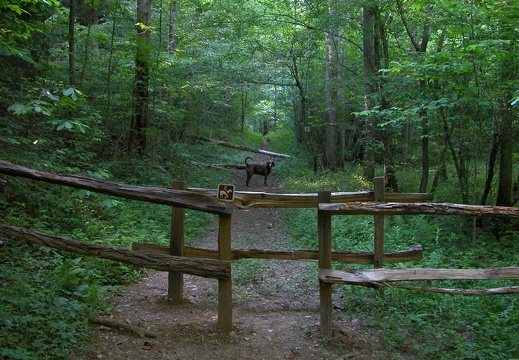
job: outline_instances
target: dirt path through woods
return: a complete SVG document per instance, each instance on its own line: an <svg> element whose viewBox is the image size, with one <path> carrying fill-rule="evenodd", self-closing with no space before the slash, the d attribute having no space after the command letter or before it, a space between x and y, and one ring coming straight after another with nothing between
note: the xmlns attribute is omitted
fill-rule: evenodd
<svg viewBox="0 0 519 360"><path fill-rule="evenodd" d="M217 280L184 275L184 304L174 304L167 301L167 272L151 272L141 282L119 289L112 312L106 315L107 319L140 327L157 334L157 338L142 338L132 332L96 325L91 332L92 340L82 359L223 359L228 360L259 359L373 359L373 349L359 324L340 311L334 311L334 336L330 339L322 339L319 334L319 294L317 276L317 263L313 261L284 261L252 259L242 260L240 266L233 265L233 331L228 334L217 329ZM291 249L288 233L284 226L285 214L284 209L261 209L241 210L235 209L232 219L232 248L279 249ZM245 170L235 171L236 190L275 192L280 193L284 191L276 176L276 167L268 180L270 186L264 186L262 176L254 175L249 188L245 187ZM217 249L217 218L205 237L189 245ZM335 291L334 305L340 305L340 291ZM265 161L265 157L257 156L256 161Z"/></svg>

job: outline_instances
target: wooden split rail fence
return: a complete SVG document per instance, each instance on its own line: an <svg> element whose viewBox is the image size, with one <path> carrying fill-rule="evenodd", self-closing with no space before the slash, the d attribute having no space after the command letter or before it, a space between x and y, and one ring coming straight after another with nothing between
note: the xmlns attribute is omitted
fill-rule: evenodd
<svg viewBox="0 0 519 360"><path fill-rule="evenodd" d="M519 292L519 286L492 289L466 290L416 287L412 286L390 285L395 282L404 281L433 280L480 280L503 279L519 279L519 267L513 267L482 269L432 269L420 268L388 269L382 268L385 258L383 247L384 215L417 215L422 214L437 215L484 216L519 218L519 208L463 205L458 204L416 203L406 203L384 202L385 198L383 191L383 178L375 178L375 195L376 201L368 203L363 202L336 204L330 204L330 192L319 192L318 222L320 299L321 335L329 337L332 333L332 284L362 285L373 287L391 286L406 289L454 294L477 295L484 295L514 293ZM375 269L367 270L357 270L349 269L342 271L332 269L332 223L331 218L336 215L371 215L375 216L374 263Z"/></svg>
<svg viewBox="0 0 519 360"><path fill-rule="evenodd" d="M120 261L137 266L169 272L168 281L168 297L173 301L183 300L183 273L218 279L218 327L228 331L232 330L232 298L231 261L246 258L257 258L287 260L313 259L319 262L319 273L321 305L321 333L326 336L331 333L331 284L379 284L391 281L404 280L414 280L409 275L412 271L386 273L383 264L420 260L422 256L421 246L417 245L407 250L384 253L383 240L384 215L401 214L456 214L482 216L498 216L519 217L519 209L426 203L429 195L421 193L384 193L384 178L375 178L374 191L307 194L276 194L252 192L236 192L233 204L221 202L216 199L216 190L198 189L188 189L184 181L175 182L172 188L153 186L135 186L70 174L53 173L36 170L0 160L0 173L103 193L108 195L172 206L170 246L134 243L131 250L96 245L48 235L31 230L0 224L0 234L18 236L35 243L85 255ZM234 207L239 209L256 208L318 208L319 250L278 251L257 249L243 250L233 250L231 246L231 221ZM331 226L331 215L366 214L375 216L375 232L374 251L361 253L332 251ZM218 227L217 250L189 248L184 246L184 228L185 208L216 214L219 218ZM331 262L359 264L374 264L374 270L353 273L332 271ZM504 270L487 270L476 273L483 278L518 278L519 271L515 267ZM429 271L419 278L455 277L450 273ZM475 273L457 272L457 276L471 276Z"/></svg>

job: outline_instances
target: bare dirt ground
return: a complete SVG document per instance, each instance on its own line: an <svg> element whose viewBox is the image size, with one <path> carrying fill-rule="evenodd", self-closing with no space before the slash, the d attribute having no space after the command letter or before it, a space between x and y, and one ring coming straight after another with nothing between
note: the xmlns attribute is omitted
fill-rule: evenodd
<svg viewBox="0 0 519 360"><path fill-rule="evenodd" d="M130 331L97 325L92 328L90 344L82 359L252 359L373 359L378 344L366 335L362 325L341 311L334 311L334 336L324 340L319 333L319 294L317 276L317 263L310 261L277 261L254 259L233 267L233 318L234 330L228 334L217 328L217 294L218 284L216 280L184 275L184 302L180 304L170 303L167 298L167 273L151 272L140 282L118 290L113 311L105 315L107 319L140 327L157 334L157 338L142 338ZM285 212L281 209L252 209L247 211L235 209L232 220L232 234L233 248L280 249L289 249L289 234L284 226ZM245 187L245 170L236 170L235 182L237 190L276 192L283 192L274 168L267 187L263 185L263 177L254 175L249 188ZM216 221L204 237L191 244L196 247L217 248L217 226ZM336 291L334 302L339 308L341 302L340 293ZM256 156L256 162L265 160L260 156Z"/></svg>

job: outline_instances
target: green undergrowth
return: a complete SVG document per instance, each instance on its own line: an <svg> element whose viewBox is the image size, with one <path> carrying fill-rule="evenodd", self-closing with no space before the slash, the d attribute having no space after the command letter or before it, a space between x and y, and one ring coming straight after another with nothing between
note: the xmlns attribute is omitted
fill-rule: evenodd
<svg viewBox="0 0 519 360"><path fill-rule="evenodd" d="M17 238L0 236L0 359L68 359L74 353L80 352L89 332L88 320L100 313L110 310L112 287L135 281L143 275L142 270L116 262L77 255L35 245L29 245ZM0 223L28 228L49 234L86 242L130 249L134 242L169 245L172 207L107 196L102 194L13 177L8 177L8 184L0 196ZM0 149L0 158L18 164L46 171L68 172L133 185L171 186L176 181L186 181L188 187L216 189L219 183L230 181L231 171L223 169L209 169L202 164L243 162L244 152L228 149L207 142L171 144L159 154L150 154L146 160L135 157L120 157L72 166L64 157L40 151L39 158L29 150ZM188 243L204 234L208 223L216 221L214 215L186 209L185 237Z"/></svg>
<svg viewBox="0 0 519 360"><path fill-rule="evenodd" d="M519 297L512 295L475 296L443 294L387 288L381 294L375 290L358 286L335 285L334 289L342 294L343 304L337 304L336 316L356 317L363 325L363 329L374 338L380 339L380 347L375 351L374 358L382 359L519 359ZM499 266L517 266L519 262L519 246L516 232L503 232L498 240L492 233L491 229L500 227L499 221L490 220L480 223L467 217L417 216L389 216L385 218L384 248L386 252L408 249L419 244L423 247L423 260L408 263L388 264L384 267L483 268ZM300 163L294 163L295 170L284 172L286 192L309 192L322 190L341 191L356 191L370 189L370 184L360 180L360 169L353 166L346 173L313 173ZM351 251L373 251L374 224L372 216L334 216L332 220L333 249ZM303 249L317 249L317 218L315 210L305 209L288 210L288 226L292 236L292 247ZM429 283L410 282L402 285L460 289L478 289L517 286L517 281L436 281ZM402 181L401 192L414 192L413 183ZM335 264L335 268L371 268L370 266ZM415 173L408 175L401 169L401 179L412 179ZM448 198L443 199L437 198L438 202L448 202Z"/></svg>

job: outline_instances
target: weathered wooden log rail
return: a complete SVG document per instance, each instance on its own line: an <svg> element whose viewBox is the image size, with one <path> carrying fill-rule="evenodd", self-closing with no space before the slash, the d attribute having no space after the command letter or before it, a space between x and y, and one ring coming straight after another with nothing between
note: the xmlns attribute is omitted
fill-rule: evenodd
<svg viewBox="0 0 519 360"><path fill-rule="evenodd" d="M377 203L357 202L359 203L331 204L319 204L319 211L333 215L445 215L472 216L480 217L485 216L515 218L519 218L519 208L510 207L480 206L459 204L439 203L394 203L390 202L382 203Z"/></svg>
<svg viewBox="0 0 519 360"><path fill-rule="evenodd" d="M54 173L37 170L13 164L6 161L0 160L0 173L13 176L17 176L45 182L73 187L128 199L136 200L160 204L185 208L217 214L225 214L230 215L232 212L232 207L225 203L218 201L216 197L199 192L194 192L183 190L177 190L169 188L156 186L142 186L130 185L77 175L72 174Z"/></svg>
<svg viewBox="0 0 519 360"><path fill-rule="evenodd" d="M230 262L211 259L191 259L163 254L157 254L145 253L119 248L87 243L56 236L51 236L44 233L23 228L5 225L0 225L0 234L19 237L33 243L87 256L111 260L135 266L162 271L172 271L181 272L203 277L222 279L229 279L231 275L231 267Z"/></svg>
<svg viewBox="0 0 519 360"><path fill-rule="evenodd" d="M218 325L225 330L232 331L232 304L231 261L247 258L255 258L289 260L317 259L319 263L321 318L321 333L327 337L331 332L331 284L354 284L379 287L386 286L413 290L430 291L453 294L487 295L519 292L519 286L492 289L466 290L415 287L393 284L400 281L456 279L519 279L519 268L515 267L491 269L384 269L383 264L418 260L422 258L422 249L419 245L407 250L392 252L384 252L383 243L384 216L425 214L438 215L487 216L519 218L519 208L488 207L453 204L427 204L428 194L407 194L385 193L383 178L375 178L374 191L307 194L274 194L237 191L231 204L216 200L216 190L198 189L188 189L185 182L176 182L172 188L153 186L135 186L70 174L54 173L36 170L0 160L0 174L15 176L83 189L118 197L167 205L173 207L171 239L169 247L137 243L133 244L133 250L121 249L86 243L48 235L30 230L0 224L0 234L21 237L31 242L81 254L114 260L137 266L169 272L168 283L168 298L180 301L183 297L183 273L218 278ZM319 250L276 251L251 249L247 250L232 250L231 245L231 217L234 207L243 209L254 208L316 208L318 212L318 230ZM374 215L374 251L361 253L333 251L331 239L331 218L335 215ZM212 213L219 216L218 251L184 247L184 224L185 208ZM374 264L375 270L332 270L332 262L360 264Z"/></svg>
<svg viewBox="0 0 519 360"><path fill-rule="evenodd" d="M108 195L172 206L185 208L217 214L232 214L232 205L216 200L216 190L192 188L185 190L172 189L167 187L130 185L72 174L56 173L37 170L0 160L0 173L15 176L102 193ZM318 194L277 194L257 192L236 191L234 198L233 205L240 209L255 208L316 208L318 204ZM375 201L374 191L362 191L360 192L342 192L332 193L332 203L359 202ZM392 202L424 202L429 198L429 194L419 193L386 193L386 200Z"/></svg>
<svg viewBox="0 0 519 360"><path fill-rule="evenodd" d="M290 250L286 251L276 250L252 249L240 250L242 249L232 249L231 260L250 259L291 260L318 260L319 254L318 250ZM374 256L373 252L357 252L335 251L332 254L332 261L341 263L358 264L373 264L374 260ZM417 245L405 250L390 252L386 253L384 258L386 263L396 263L421 260L423 256L423 251L421 245ZM200 248L184 247L184 256L191 258L195 258L218 259L218 252L215 250ZM135 242L132 245L132 250L158 254L170 254L170 247L160 245Z"/></svg>
<svg viewBox="0 0 519 360"><path fill-rule="evenodd" d="M260 208L315 208L319 205L317 193L305 194L277 194L261 192L235 191L233 205L239 209ZM368 202L375 201L375 191L362 191L358 192L331 192L331 203ZM429 194L423 193L385 193L386 201L399 203L422 202L426 202L429 198ZM216 190L212 190L195 188L189 188L188 190L198 193L202 193L211 196L216 197Z"/></svg>
<svg viewBox="0 0 519 360"><path fill-rule="evenodd" d="M512 286L490 289L454 289L393 285L394 282L407 281L458 280L495 280L500 279L515 280L519 279L519 267L511 267L480 269L440 269L410 268L398 269L381 268L383 262L387 262L383 254L383 241L377 251L377 233L383 237L383 226L384 216L391 215L439 215L446 216L451 215L481 217L487 216L498 217L519 218L519 208L509 207L480 206L442 203L409 203L383 202L388 198L381 188L382 178L375 178L375 195L379 202L330 203L330 192L319 192L318 218L319 262L321 332L322 336L330 336L332 332L332 284L339 284L360 285L377 288L388 287L451 294L476 295L487 295L519 293L519 286ZM368 270L360 269L332 270L332 252L331 219L333 215L373 215L375 219L375 258L379 254L380 262L378 268Z"/></svg>
<svg viewBox="0 0 519 360"><path fill-rule="evenodd" d="M364 284L376 282L413 281L434 280L461 280L465 279L478 280L503 279L519 279L519 267L504 267L502 268L472 269L455 269L456 271L449 269L425 268L401 269L380 269L366 270L340 271L323 269L320 276L321 280L328 283L337 284L345 283L350 284Z"/></svg>

